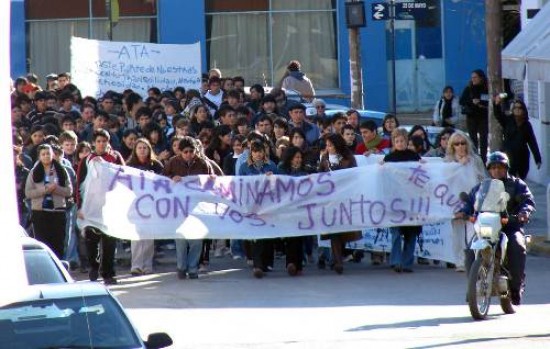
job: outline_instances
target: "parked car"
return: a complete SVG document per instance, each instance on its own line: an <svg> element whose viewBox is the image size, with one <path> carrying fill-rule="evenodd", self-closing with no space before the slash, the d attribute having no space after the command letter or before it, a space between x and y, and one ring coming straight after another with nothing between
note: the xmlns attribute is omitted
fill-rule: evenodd
<svg viewBox="0 0 550 349"><path fill-rule="evenodd" d="M443 127L435 126L423 126L426 131L427 132L429 141L432 146L437 146L436 142L438 134L444 129ZM414 125L403 125L399 126L405 128L409 133L413 126Z"/></svg>
<svg viewBox="0 0 550 349"><path fill-rule="evenodd" d="M367 120L371 120L375 122L378 127L381 127L384 118L387 113L377 111L369 110L357 110L360 115L360 123ZM331 109L328 104L325 113L328 117L332 117L335 113L342 112L345 114L351 108L343 109Z"/></svg>
<svg viewBox="0 0 550 349"><path fill-rule="evenodd" d="M68 263L60 261L50 248L42 242L29 237L22 237L22 245L27 277L29 285L39 284L72 283L74 281L68 271Z"/></svg>
<svg viewBox="0 0 550 349"><path fill-rule="evenodd" d="M21 296L15 301L0 308L0 347L14 349L53 348L118 348L122 349L147 348L162 348L172 345L172 339L165 333L154 333L149 335L147 340L143 341L125 313L122 306L110 292L102 285L95 283L73 283L66 284L31 285L21 290Z"/></svg>

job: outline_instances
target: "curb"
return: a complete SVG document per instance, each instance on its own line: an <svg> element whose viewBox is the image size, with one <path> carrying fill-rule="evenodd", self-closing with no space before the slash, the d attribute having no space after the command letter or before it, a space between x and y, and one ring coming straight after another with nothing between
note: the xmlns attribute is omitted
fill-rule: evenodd
<svg viewBox="0 0 550 349"><path fill-rule="evenodd" d="M533 236L530 243L528 247L528 254L538 256L550 257L550 241L545 238L546 237L540 236Z"/></svg>

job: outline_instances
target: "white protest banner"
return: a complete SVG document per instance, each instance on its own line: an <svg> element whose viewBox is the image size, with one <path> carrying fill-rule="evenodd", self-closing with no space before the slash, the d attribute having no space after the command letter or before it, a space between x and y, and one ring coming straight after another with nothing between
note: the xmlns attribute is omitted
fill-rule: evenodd
<svg viewBox="0 0 550 349"><path fill-rule="evenodd" d="M126 239L213 238L248 239L308 235L364 229L370 227L385 227L407 225L421 225L450 220L459 203L458 195L462 191L468 191L477 183L472 168L454 163L421 163L417 162L377 164L350 169L298 177L272 175L236 177L229 176L211 177L206 175L185 177L178 184L165 177L100 161L92 161L84 187L84 198L82 210L85 219L79 223L80 227L94 226L116 237Z"/></svg>
<svg viewBox="0 0 550 349"><path fill-rule="evenodd" d="M179 85L189 89L199 89L201 81L201 55L199 42L188 45L158 44L131 42L119 42L92 40L75 37L71 37L71 70L72 80L80 89L83 95L93 96L99 98L108 90L120 92L126 89L131 89L143 96L147 96L147 90L154 86L162 90L172 89Z"/></svg>
<svg viewBox="0 0 550 349"><path fill-rule="evenodd" d="M417 243L415 250L415 255L421 257L453 263L460 263L463 261L456 261L453 249L452 227L450 219L441 223L429 224L423 225L422 233ZM391 252L392 244L392 235L391 230L394 228L369 228L362 231L363 235L363 239L345 244L347 249L357 249L369 251L387 252ZM319 240L319 246L322 247L330 248L330 240ZM469 230L467 235L471 237L473 232ZM464 241L464 236L459 237Z"/></svg>

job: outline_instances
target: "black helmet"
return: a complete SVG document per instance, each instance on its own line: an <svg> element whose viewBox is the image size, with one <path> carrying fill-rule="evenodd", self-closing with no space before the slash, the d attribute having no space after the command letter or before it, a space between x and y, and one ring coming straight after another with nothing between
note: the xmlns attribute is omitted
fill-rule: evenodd
<svg viewBox="0 0 550 349"><path fill-rule="evenodd" d="M488 169L491 165L496 164L501 164L509 168L509 161L508 156L504 153L499 151L495 151L495 152L490 153L487 159L486 166Z"/></svg>

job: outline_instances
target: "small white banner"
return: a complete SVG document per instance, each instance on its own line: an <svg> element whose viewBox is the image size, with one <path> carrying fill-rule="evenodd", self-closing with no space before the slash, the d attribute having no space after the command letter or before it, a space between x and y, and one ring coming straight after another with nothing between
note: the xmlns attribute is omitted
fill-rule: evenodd
<svg viewBox="0 0 550 349"><path fill-rule="evenodd" d="M462 261L455 260L456 256L453 244L455 240L452 236L453 232L451 221L448 220L440 223L423 225L422 233L417 243L415 250L415 255L421 257L453 263L462 263ZM392 228L370 228L362 230L363 239L345 244L346 248L391 253L392 245ZM320 247L330 248L330 240L320 240L319 238L318 243ZM468 227L467 239L469 240L473 234L471 223L467 223ZM465 235L460 235L459 240L465 240ZM466 234L465 230L462 234Z"/></svg>
<svg viewBox="0 0 550 349"><path fill-rule="evenodd" d="M229 176L211 177L207 175L185 177L178 183L159 175L96 160L90 162L87 180L84 184L83 220L79 222L79 227L94 226L117 238L134 240L145 239L203 238L220 239L250 239L310 235L396 226L433 224L450 220L459 205L459 192L470 190L478 181L472 168L455 163L433 162L422 163L416 162L373 164L355 168L300 177L272 175L235 177Z"/></svg>
<svg viewBox="0 0 550 349"><path fill-rule="evenodd" d="M201 81L201 54L199 42L188 45L158 44L131 42L119 42L92 40L75 37L71 37L71 70L72 80L79 88L84 96L93 96L99 98L108 90L120 92L126 89L131 89L146 98L148 88L155 86L162 90L172 89L179 85L189 89L199 89Z"/></svg>

